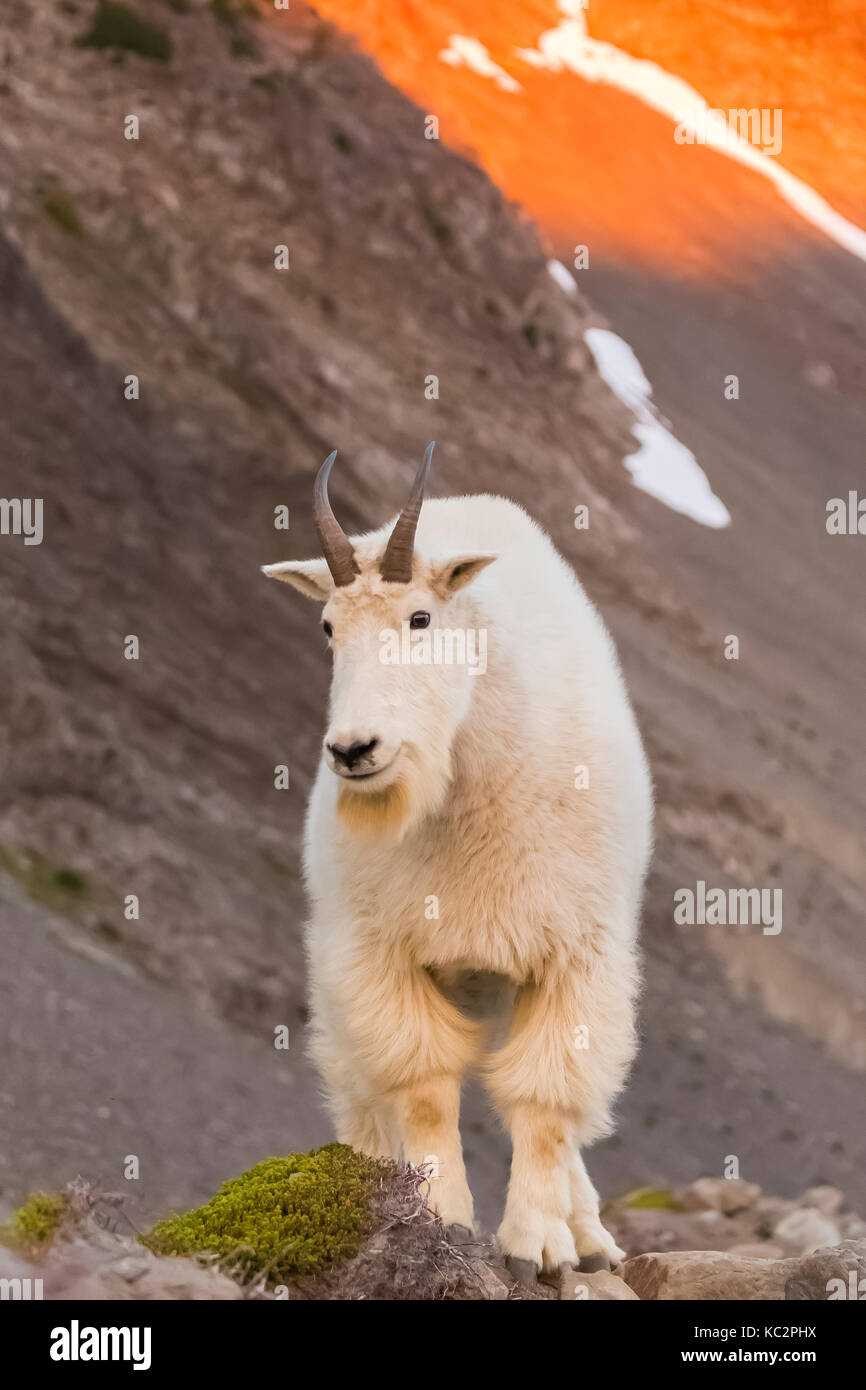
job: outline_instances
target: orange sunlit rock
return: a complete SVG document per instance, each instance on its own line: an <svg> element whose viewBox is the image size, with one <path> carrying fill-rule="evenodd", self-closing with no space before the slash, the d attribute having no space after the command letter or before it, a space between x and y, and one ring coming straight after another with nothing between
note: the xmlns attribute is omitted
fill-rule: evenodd
<svg viewBox="0 0 866 1390"><path fill-rule="evenodd" d="M781 107L784 114L784 141L780 163L820 192L838 212L862 226L866 219L866 8L860 0L783 0L737 5L724 0L605 0L592 0L589 23L592 36L611 42L638 57L649 59L686 79L714 106L722 108Z"/></svg>
<svg viewBox="0 0 866 1390"><path fill-rule="evenodd" d="M360 40L391 81L439 119L441 137L476 158L505 192L535 218L561 256L577 245L589 245L591 263L628 262L686 275L745 276L760 251L820 235L791 210L767 180L711 149L675 143L673 122L629 94L566 71L557 73L531 66L516 50L537 48L539 37L564 19L554 0L504 0L488 8L467 0L394 0L318 0L317 10ZM651 59L693 84L714 106L783 107L785 116L783 164L801 175L851 217L864 205L853 176L864 161L846 124L849 111L834 111L829 83L829 41L820 42L820 120L810 122L805 101L804 55L818 25L799 1L793 9L802 13L797 44L788 45L789 25L768 1L733 16L730 5L607 0L588 11L589 34L615 43L634 56ZM507 90L496 79L441 59L454 34L477 40L519 90ZM848 196L842 199L844 156L848 156ZM825 126L837 118L834 139L824 140ZM834 0L831 8L854 13L853 5Z"/></svg>

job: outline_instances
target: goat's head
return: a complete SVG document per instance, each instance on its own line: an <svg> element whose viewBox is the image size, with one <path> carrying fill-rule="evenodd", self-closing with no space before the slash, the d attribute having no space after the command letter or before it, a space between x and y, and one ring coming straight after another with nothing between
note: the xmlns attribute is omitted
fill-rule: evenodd
<svg viewBox="0 0 866 1390"><path fill-rule="evenodd" d="M496 556L476 553L437 557L415 553L415 537L433 451L431 443L419 468L409 498L383 546L382 535L348 539L334 516L328 497L328 480L336 453L332 453L320 468L314 487L314 514L325 558L308 561L291 561L263 567L265 574L290 583L304 595L324 604L321 622L334 656L329 722L322 755L340 783L338 808L345 823L354 828L402 831L441 804L450 779L452 742L469 707L474 679L486 666L486 632L471 626L471 606L461 592Z"/></svg>

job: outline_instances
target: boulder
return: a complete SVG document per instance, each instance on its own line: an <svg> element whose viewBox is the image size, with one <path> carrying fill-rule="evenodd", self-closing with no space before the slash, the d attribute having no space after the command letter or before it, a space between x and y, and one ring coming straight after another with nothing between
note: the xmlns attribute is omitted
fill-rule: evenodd
<svg viewBox="0 0 866 1390"><path fill-rule="evenodd" d="M735 1244L728 1247L727 1253L748 1258L770 1259L774 1260L786 1258L786 1252L782 1246L769 1242L754 1241Z"/></svg>
<svg viewBox="0 0 866 1390"><path fill-rule="evenodd" d="M815 1207L797 1208L781 1219L777 1224L773 1232L774 1240L790 1247L793 1253L807 1255L821 1248L837 1245L841 1237L837 1224Z"/></svg>
<svg viewBox="0 0 866 1390"><path fill-rule="evenodd" d="M866 1301L866 1240L843 1242L834 1248L822 1249L803 1259L785 1262L794 1267L786 1279L785 1296L788 1301L849 1300Z"/></svg>
<svg viewBox="0 0 866 1390"><path fill-rule="evenodd" d="M629 1259L621 1269L623 1280L644 1300L673 1301L677 1300L820 1301L831 1299L866 1299L866 1240L846 1242L805 1256L783 1259L751 1258L730 1253L705 1251L650 1253Z"/></svg>
<svg viewBox="0 0 866 1390"><path fill-rule="evenodd" d="M785 1299L785 1280L790 1271L787 1267L791 1262L749 1258L716 1251L671 1252L643 1254L627 1261L622 1269L622 1277L640 1299L664 1301L687 1300L744 1300L748 1301L781 1300Z"/></svg>

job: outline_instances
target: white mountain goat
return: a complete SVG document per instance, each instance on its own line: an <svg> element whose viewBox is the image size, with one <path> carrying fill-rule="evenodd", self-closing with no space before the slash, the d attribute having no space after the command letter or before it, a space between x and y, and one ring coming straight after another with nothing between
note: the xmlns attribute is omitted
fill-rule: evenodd
<svg viewBox="0 0 866 1390"><path fill-rule="evenodd" d="M610 1107L635 1053L636 934L643 880L651 848L652 796L647 766L612 641L573 573L542 530L514 502L485 494L421 502L433 448L430 444L405 508L393 526L349 540L332 513L326 486L335 455L325 461L316 480L313 505L325 558L266 565L263 570L324 605L322 625L334 654L330 720L306 821L305 872L312 910L307 939L312 995L312 1051L324 1079L340 1139L371 1155L392 1155L430 1170L430 1202L447 1225L473 1231L473 1209L458 1132L461 1079L469 1069L479 1070L514 1142L511 1175L499 1239L514 1274L531 1283L538 1269L598 1268L623 1256L599 1219L599 1203L578 1148L610 1130ZM468 1005L469 995L494 982L508 1003L507 1033L495 1047L490 1024Z"/></svg>

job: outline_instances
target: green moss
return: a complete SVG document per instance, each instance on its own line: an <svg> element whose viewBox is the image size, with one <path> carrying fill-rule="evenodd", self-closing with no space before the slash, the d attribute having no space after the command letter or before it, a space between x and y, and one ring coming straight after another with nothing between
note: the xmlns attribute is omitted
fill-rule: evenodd
<svg viewBox="0 0 866 1390"><path fill-rule="evenodd" d="M86 877L74 868L54 865L37 851L31 850L23 854L17 853L0 844L0 872L6 872L16 879L31 900L67 915L74 915L82 902L89 895Z"/></svg>
<svg viewBox="0 0 866 1390"><path fill-rule="evenodd" d="M68 235L80 237L84 235L85 229L76 205L70 195L58 188L45 188L40 195L40 200L44 212L58 227Z"/></svg>
<svg viewBox="0 0 866 1390"><path fill-rule="evenodd" d="M632 1190L619 1200L619 1205L632 1208L666 1210L681 1210L681 1205L670 1191L666 1189L657 1189L647 1186Z"/></svg>
<svg viewBox="0 0 866 1390"><path fill-rule="evenodd" d="M89 30L75 41L77 46L130 51L148 59L168 62L172 55L172 40L166 30L141 18L134 10L116 0L98 0L98 5Z"/></svg>
<svg viewBox="0 0 866 1390"><path fill-rule="evenodd" d="M213 1254L232 1264L237 1275L246 1280L264 1274L269 1283L280 1283L293 1276L314 1274L356 1254L373 1220L372 1195L389 1166L357 1154L348 1146L334 1143L312 1152L268 1159L237 1178L225 1183L205 1207L162 1221L140 1239L155 1253L166 1255Z"/></svg>
<svg viewBox="0 0 866 1390"><path fill-rule="evenodd" d="M24 1204L14 1212L9 1222L0 1227L0 1243L21 1252L36 1255L43 1253L53 1239L68 1206L68 1199L61 1194L50 1194L38 1192L30 1195Z"/></svg>

